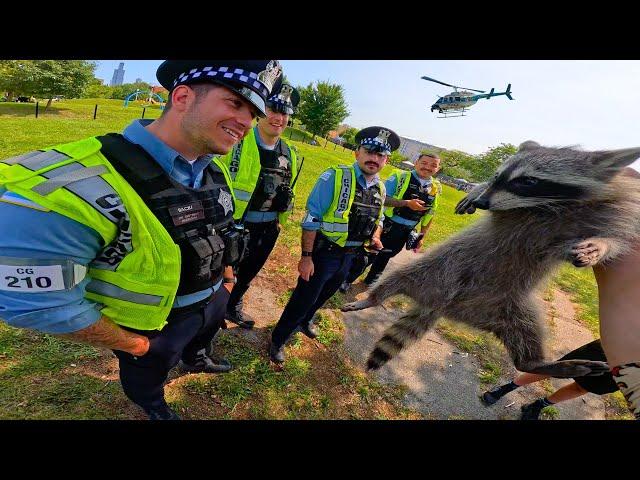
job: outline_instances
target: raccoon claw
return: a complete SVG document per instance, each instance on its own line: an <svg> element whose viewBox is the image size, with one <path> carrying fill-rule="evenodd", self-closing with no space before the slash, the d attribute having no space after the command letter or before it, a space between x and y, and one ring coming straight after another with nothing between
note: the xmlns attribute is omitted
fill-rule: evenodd
<svg viewBox="0 0 640 480"><path fill-rule="evenodd" d="M345 304L341 307L341 311L345 312L349 311L353 311L365 309L374 306L374 302L373 302L368 299L364 299L366 300L362 300Z"/></svg>
<svg viewBox="0 0 640 480"><path fill-rule="evenodd" d="M476 208L472 204L472 199L466 196L456 205L455 209L455 213L461 215L466 213L471 214L475 213Z"/></svg>
<svg viewBox="0 0 640 480"><path fill-rule="evenodd" d="M606 243L596 240L585 240L572 247L570 250L571 261L574 266L579 267L583 267L596 265L604 256L608 249Z"/></svg>

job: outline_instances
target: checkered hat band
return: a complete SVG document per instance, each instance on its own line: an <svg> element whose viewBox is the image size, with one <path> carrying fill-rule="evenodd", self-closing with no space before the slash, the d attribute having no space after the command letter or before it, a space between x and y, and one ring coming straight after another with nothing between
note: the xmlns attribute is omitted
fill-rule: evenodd
<svg viewBox="0 0 640 480"><path fill-rule="evenodd" d="M375 138L365 138L361 140L360 144L363 145L373 145L385 148L385 149L390 151L392 149L391 148L390 144L381 142Z"/></svg>
<svg viewBox="0 0 640 480"><path fill-rule="evenodd" d="M202 78L213 78L231 80L258 91L264 98L268 97L270 92L264 84L257 79L258 75L254 72L249 71L238 68L232 69L223 65L223 67L204 67L200 69L192 69L179 75L173 82L174 89L177 85L186 83L192 80Z"/></svg>
<svg viewBox="0 0 640 480"><path fill-rule="evenodd" d="M284 100L281 97L277 96L273 96L268 98L268 102L272 102L272 103L284 105L288 106L292 106L292 103Z"/></svg>

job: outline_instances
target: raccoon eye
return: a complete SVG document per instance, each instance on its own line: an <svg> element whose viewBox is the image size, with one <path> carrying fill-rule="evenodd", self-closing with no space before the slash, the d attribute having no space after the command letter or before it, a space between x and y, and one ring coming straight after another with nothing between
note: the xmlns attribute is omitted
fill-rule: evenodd
<svg viewBox="0 0 640 480"><path fill-rule="evenodd" d="M512 183L523 186L533 186L537 184L539 180L533 177L528 177L524 176L526 177L519 177L511 181Z"/></svg>

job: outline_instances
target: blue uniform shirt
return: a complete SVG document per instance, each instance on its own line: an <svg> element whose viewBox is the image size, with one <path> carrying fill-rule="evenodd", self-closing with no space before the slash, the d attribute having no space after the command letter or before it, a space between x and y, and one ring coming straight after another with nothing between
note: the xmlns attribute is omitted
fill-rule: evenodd
<svg viewBox="0 0 640 480"><path fill-rule="evenodd" d="M392 175L386 180L385 185L388 196L392 196L396 190L398 177L396 175ZM421 220L415 221L406 219L394 214L390 219L395 222L400 224L409 226L414 228ZM424 187L430 185L432 182L432 177L426 179L422 179L417 173L415 169L411 171L413 177L419 181L421 186Z"/></svg>
<svg viewBox="0 0 640 480"><path fill-rule="evenodd" d="M314 231L319 230L323 215L328 211L332 204L334 192L335 170L329 168L320 176L307 200L307 213L301 225L304 230ZM356 180L363 188L368 189L380 182L378 174L368 183L356 161L354 165ZM347 241L345 246L358 246L364 242L351 241ZM384 219L382 217L377 225L381 227Z"/></svg>
<svg viewBox="0 0 640 480"><path fill-rule="evenodd" d="M19 258L48 259L69 259L86 266L93 260L104 246L101 236L94 230L65 216L44 209L12 192L0 191L0 243L0 256ZM0 318L15 327L30 328L49 333L59 334L73 332L87 327L98 321L101 315L96 303L84 298L85 286L90 280L87 276L83 281L70 290L35 293L12 292L0 290ZM122 132L125 138L145 149L172 178L186 186L199 187L203 177L203 171L210 161L211 155L202 156L191 164L185 160L177 153L144 128L152 120L135 120ZM212 288L175 298L174 307L184 306L204 299L221 286L221 281ZM21 228L15 228L16 218L20 218ZM36 236L34 232L47 232ZM25 228L29 224L37 227Z"/></svg>
<svg viewBox="0 0 640 480"><path fill-rule="evenodd" d="M278 218L278 212L264 212L248 210L245 219L246 222L257 223L263 223L270 222ZM254 131L256 142L258 146L267 150L272 150L276 148L281 140L279 138L274 146L269 146L265 145L260 136L258 128L254 126Z"/></svg>

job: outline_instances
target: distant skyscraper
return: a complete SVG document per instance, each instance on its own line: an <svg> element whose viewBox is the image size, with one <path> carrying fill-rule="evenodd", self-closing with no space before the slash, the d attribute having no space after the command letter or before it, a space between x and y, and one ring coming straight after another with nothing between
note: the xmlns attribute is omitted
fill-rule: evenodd
<svg viewBox="0 0 640 480"><path fill-rule="evenodd" d="M123 84L124 74L125 72L123 66L124 68L124 63L122 62L121 61L118 68L114 70L113 76L111 81L110 86L118 86Z"/></svg>
<svg viewBox="0 0 640 480"><path fill-rule="evenodd" d="M142 79L140 78L136 78L135 83L141 83L142 81Z"/></svg>

